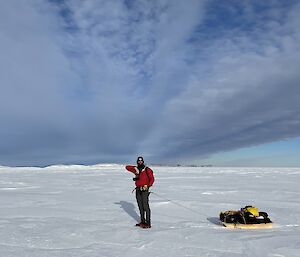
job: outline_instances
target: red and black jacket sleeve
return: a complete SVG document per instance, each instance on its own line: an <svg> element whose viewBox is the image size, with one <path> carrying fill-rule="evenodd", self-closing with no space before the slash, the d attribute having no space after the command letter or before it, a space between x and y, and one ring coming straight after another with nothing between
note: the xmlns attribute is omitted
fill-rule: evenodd
<svg viewBox="0 0 300 257"><path fill-rule="evenodd" d="M128 165L125 167L127 171L128 170L130 172L134 173L136 176L138 174L138 170L137 170L136 166L130 165Z"/></svg>

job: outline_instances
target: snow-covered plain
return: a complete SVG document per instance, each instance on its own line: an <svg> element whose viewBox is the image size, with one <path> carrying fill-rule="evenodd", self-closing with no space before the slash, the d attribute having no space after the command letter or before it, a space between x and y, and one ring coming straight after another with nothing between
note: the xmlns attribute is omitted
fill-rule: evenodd
<svg viewBox="0 0 300 257"><path fill-rule="evenodd" d="M156 179L150 198L153 228L149 229L142 229L134 226L139 219L135 196L131 192L134 187L131 174L125 170L124 166L114 165L76 166L54 166L43 168L16 168L0 167L0 257L110 257L161 256L180 257L184 256L235 257L241 256L262 257L292 257L300 256L300 169L294 168L217 168L153 167ZM225 229L218 222L219 212L230 209L237 209L249 204L255 205L267 213L274 222L274 229L254 230Z"/></svg>

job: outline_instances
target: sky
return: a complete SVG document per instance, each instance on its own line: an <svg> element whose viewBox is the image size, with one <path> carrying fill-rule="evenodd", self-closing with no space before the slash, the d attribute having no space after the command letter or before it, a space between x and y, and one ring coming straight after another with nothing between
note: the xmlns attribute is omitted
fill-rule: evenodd
<svg viewBox="0 0 300 257"><path fill-rule="evenodd" d="M0 121L0 165L17 166L43 166L60 163L91 164L105 162L122 163L135 162L137 155L143 155L149 163L206 163L232 166L300 166L300 71L300 0L248 0L242 1L190 0L186 1L166 0L12 0L0 2Z"/></svg>

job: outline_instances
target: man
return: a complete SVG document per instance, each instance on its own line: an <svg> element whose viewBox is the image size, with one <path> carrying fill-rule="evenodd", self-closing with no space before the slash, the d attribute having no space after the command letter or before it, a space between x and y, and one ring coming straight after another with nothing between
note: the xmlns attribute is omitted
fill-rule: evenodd
<svg viewBox="0 0 300 257"><path fill-rule="evenodd" d="M136 224L136 226L138 226L142 228L151 228L151 211L149 205L149 193L150 195L149 188L153 185L154 181L154 177L153 172L150 168L145 166L143 156L142 158L141 156L137 158L137 166L129 165L126 166L126 169L131 172L135 174L135 178L132 179L135 181L136 189L136 198L140 213L140 217L141 219L140 223Z"/></svg>

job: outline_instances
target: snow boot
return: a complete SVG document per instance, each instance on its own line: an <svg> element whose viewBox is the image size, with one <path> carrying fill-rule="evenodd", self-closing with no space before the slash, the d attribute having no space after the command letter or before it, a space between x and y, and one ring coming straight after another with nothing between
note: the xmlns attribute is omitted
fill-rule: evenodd
<svg viewBox="0 0 300 257"><path fill-rule="evenodd" d="M142 223L144 224L140 225L140 227L145 229L150 228L151 228L151 225L146 223Z"/></svg>
<svg viewBox="0 0 300 257"><path fill-rule="evenodd" d="M138 223L134 226L142 227L141 226L145 223L142 222Z"/></svg>

